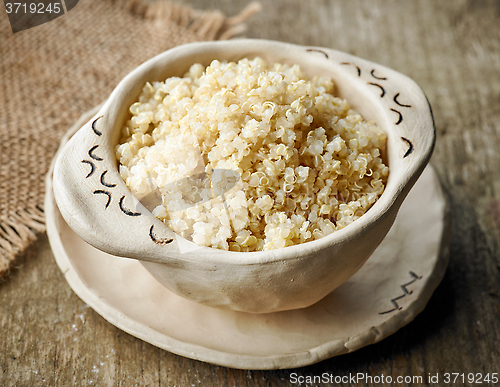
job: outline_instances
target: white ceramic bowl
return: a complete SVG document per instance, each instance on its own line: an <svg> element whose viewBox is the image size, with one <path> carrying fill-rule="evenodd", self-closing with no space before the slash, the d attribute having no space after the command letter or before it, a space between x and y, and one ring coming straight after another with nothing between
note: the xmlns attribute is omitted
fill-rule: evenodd
<svg viewBox="0 0 500 387"><path fill-rule="evenodd" d="M222 42L193 43L175 48L156 56L134 70L121 81L96 116L81 128L61 151L55 164L53 189L56 202L65 221L81 238L98 249L117 256L140 260L146 269L164 286L185 298L212 306L256 313L262 313L306 307L318 301L352 276L365 262L382 240L390 228L402 202L429 160L435 141L435 132L431 110L425 95L414 81L393 70L348 54L324 48L300 46L265 40L234 40ZM338 96L344 98L367 119L376 121L388 134L387 160L390 173L385 191L368 212L350 225L319 240L281 249L258 252L231 252L197 246L175 234L135 199L119 175L114 150L120 136L120 130L128 115L128 107L137 99L146 81L160 81L172 76L180 76L194 63L209 64L213 59L234 61L242 58L259 56L270 62L297 64L309 75L330 75L335 83Z"/></svg>

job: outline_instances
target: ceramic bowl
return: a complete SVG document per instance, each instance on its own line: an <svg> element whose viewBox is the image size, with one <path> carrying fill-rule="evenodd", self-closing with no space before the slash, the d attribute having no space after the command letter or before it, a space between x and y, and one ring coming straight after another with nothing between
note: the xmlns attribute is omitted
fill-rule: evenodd
<svg viewBox="0 0 500 387"><path fill-rule="evenodd" d="M156 56L135 69L121 81L97 114L74 135L61 151L55 163L53 188L56 202L65 221L86 242L103 251L121 257L136 259L164 286L181 296L202 304L253 313L262 313L301 308L316 303L353 275L366 261L388 232L404 199L429 160L435 141L435 132L431 110L425 95L414 81L393 70L348 54L325 48L298 46L279 42L259 40L235 40L231 41L196 43L180 46ZM234 61L259 56L270 62L297 64L309 75L329 75L336 83L336 95L344 98L368 120L374 120L388 134L387 159L390 171L385 191L368 212L350 225L319 240L280 249L258 252L230 252L196 245L177 235L149 212L131 193L119 175L114 150L120 136L120 130L128 116L128 108L137 98L146 82L161 81L172 76L182 76L193 63L209 64L213 59Z"/></svg>

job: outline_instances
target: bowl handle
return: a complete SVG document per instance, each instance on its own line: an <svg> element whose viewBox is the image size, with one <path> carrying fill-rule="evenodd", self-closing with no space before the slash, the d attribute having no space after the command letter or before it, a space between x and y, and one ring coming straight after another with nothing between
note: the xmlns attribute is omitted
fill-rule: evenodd
<svg viewBox="0 0 500 387"><path fill-rule="evenodd" d="M53 176L53 187L56 203L65 221L81 238L91 245L109 254L153 262L160 262L180 256L186 249L186 245L192 244L193 250L201 248L186 240L182 241L183 250L179 245L179 237L158 219L140 202L132 194L122 179L118 171L114 151L109 136L108 123L105 117L105 111L103 107L99 112L80 128L60 149L56 157Z"/></svg>

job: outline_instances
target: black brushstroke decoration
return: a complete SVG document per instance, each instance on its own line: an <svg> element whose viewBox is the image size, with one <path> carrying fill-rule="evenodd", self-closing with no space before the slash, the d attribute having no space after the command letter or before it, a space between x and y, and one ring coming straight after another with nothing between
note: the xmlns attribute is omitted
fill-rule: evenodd
<svg viewBox="0 0 500 387"><path fill-rule="evenodd" d="M390 110L398 114L399 116L398 120L395 124L395 125L399 125L403 120L403 115L399 111L392 108Z"/></svg>
<svg viewBox="0 0 500 387"><path fill-rule="evenodd" d="M375 70L376 69L372 69L370 73L372 76L373 77L378 80L387 80L387 78L385 77L379 77L374 74Z"/></svg>
<svg viewBox="0 0 500 387"><path fill-rule="evenodd" d="M411 154L413 152L414 148L414 147L411 141L404 137L401 137L402 140L406 142L409 146L408 150L406 152L403 157L404 158L405 158Z"/></svg>
<svg viewBox="0 0 500 387"><path fill-rule="evenodd" d="M381 93L380 97L383 98L385 96L386 92L384 88L380 85L375 83L371 83L371 82L367 84L375 86L379 88L380 88L381 92Z"/></svg>
<svg viewBox="0 0 500 387"><path fill-rule="evenodd" d="M410 271L409 274L414 278L409 282L402 285L401 286L402 291L403 289L403 294L393 299L391 299L391 302L394 306L394 308L384 312L380 312L379 314L381 315L393 312L393 311L400 310L403 308L398 305L397 301L403 298L408 295L412 295L413 291L409 291L407 287L408 286L412 284L416 281L421 279L422 277L415 274L414 272Z"/></svg>
<svg viewBox="0 0 500 387"><path fill-rule="evenodd" d="M108 191L102 190L96 190L92 193L95 194L104 194L108 196L108 200L105 206L105 209L107 209L110 203L112 198L112 194Z"/></svg>
<svg viewBox="0 0 500 387"><path fill-rule="evenodd" d="M111 184L106 182L104 179L105 176L108 171L104 171L101 175L100 180L101 184L107 187L111 188L116 187L116 184Z"/></svg>
<svg viewBox="0 0 500 387"><path fill-rule="evenodd" d="M93 153L94 150L100 146L98 145L96 145L92 147L88 152L89 156L94 159L98 161L102 161L103 159L97 156Z"/></svg>
<svg viewBox="0 0 500 387"><path fill-rule="evenodd" d="M329 58L328 54L321 50L315 49L308 49L305 51L310 52L318 52L324 54L327 59L329 59Z"/></svg>
<svg viewBox="0 0 500 387"><path fill-rule="evenodd" d="M126 196L122 196L119 201L119 206L123 213L124 212L126 215L131 216L140 216L141 214L142 213L130 211L126 208L125 208L123 203Z"/></svg>
<svg viewBox="0 0 500 387"><path fill-rule="evenodd" d="M349 65L353 66L357 69L358 75L359 78L361 75L361 69L356 65L352 63L348 62L342 62L341 65Z"/></svg>
<svg viewBox="0 0 500 387"><path fill-rule="evenodd" d="M400 93L397 93L394 97L394 102L398 105L402 107L406 107L409 108L412 106L410 105L403 104L399 102L398 102L397 98L399 97Z"/></svg>
<svg viewBox="0 0 500 387"><path fill-rule="evenodd" d="M91 171L87 174L86 178L88 178L93 175L94 171L95 173L96 168L95 164L91 161L87 160L83 160L80 162L88 164L91 166Z"/></svg>
<svg viewBox="0 0 500 387"><path fill-rule="evenodd" d="M102 134L98 129L97 131L96 125L95 127L97 121L104 116L101 116L97 118L93 121L92 125L91 125L93 130L96 135L101 136Z"/></svg>
<svg viewBox="0 0 500 387"><path fill-rule="evenodd" d="M158 238L154 232L154 225L152 225L149 232L149 235L153 242L160 245L165 245L170 243L174 241L173 240L172 238Z"/></svg>

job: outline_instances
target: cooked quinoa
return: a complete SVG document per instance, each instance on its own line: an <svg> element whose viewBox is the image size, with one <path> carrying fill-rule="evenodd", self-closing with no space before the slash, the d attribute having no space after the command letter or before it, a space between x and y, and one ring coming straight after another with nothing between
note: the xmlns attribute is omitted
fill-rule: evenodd
<svg viewBox="0 0 500 387"><path fill-rule="evenodd" d="M261 58L228 63L215 60L206 68L200 64L194 64L184 76L146 84L138 101L130 107L131 117L123 127L121 140L115 151L121 176L133 194L140 199L154 192L159 198L150 211L179 235L201 245L233 251L254 251L280 248L319 239L350 224L364 214L383 193L389 170L381 158L386 146L386 135L375 123L365 121L361 115L350 108L348 102L333 95L334 82L326 77L307 78L298 65L268 64Z"/></svg>

